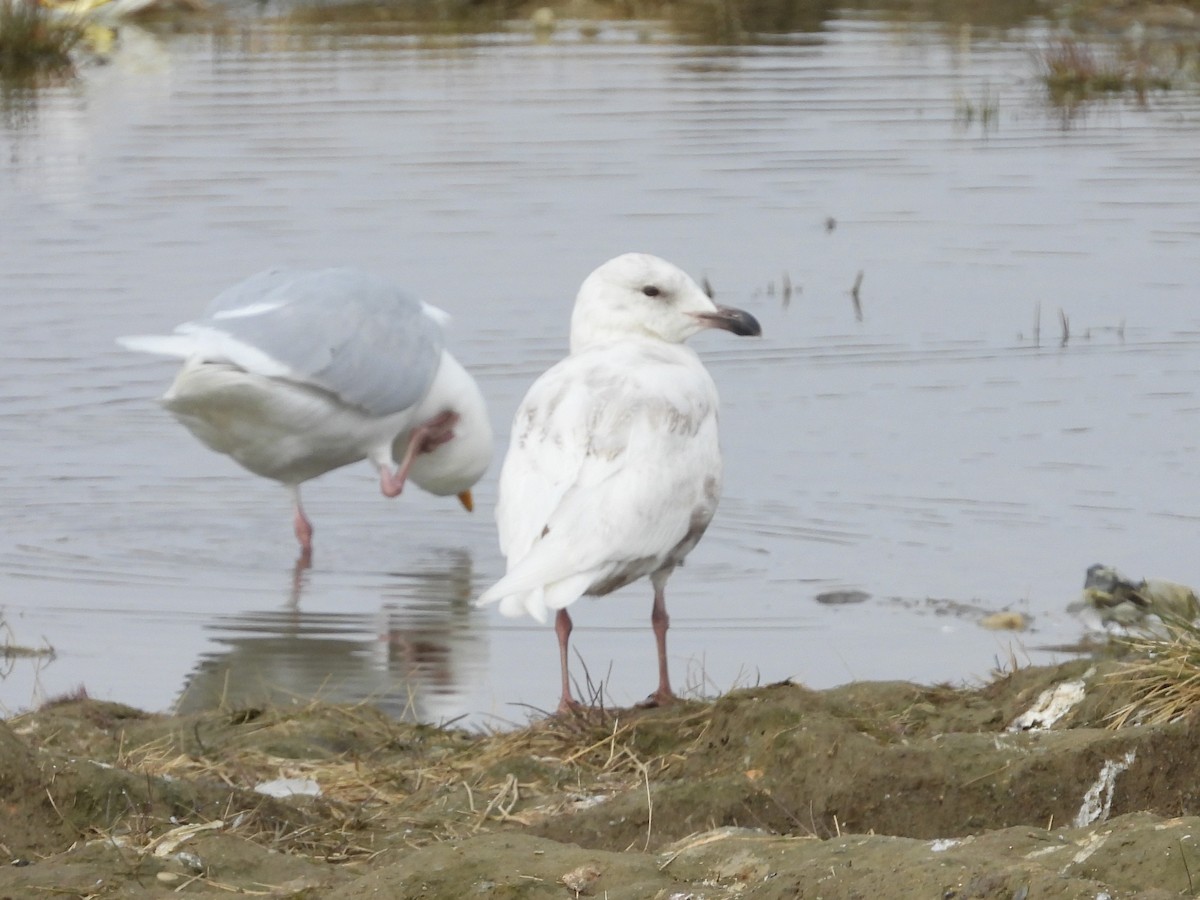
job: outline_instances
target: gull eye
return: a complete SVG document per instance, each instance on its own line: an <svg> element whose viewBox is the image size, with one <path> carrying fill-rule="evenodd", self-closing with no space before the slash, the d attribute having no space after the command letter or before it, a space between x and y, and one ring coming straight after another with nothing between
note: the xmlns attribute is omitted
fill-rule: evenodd
<svg viewBox="0 0 1200 900"><path fill-rule="evenodd" d="M651 285L647 285L642 288L642 292L645 296L652 297L660 296L661 291L657 286Z"/></svg>

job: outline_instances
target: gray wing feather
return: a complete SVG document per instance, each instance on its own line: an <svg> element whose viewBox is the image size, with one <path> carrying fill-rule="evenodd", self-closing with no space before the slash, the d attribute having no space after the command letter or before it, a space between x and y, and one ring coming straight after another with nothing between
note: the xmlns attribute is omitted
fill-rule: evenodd
<svg viewBox="0 0 1200 900"><path fill-rule="evenodd" d="M428 392L441 358L445 338L438 323L427 314L422 304L385 279L349 268L308 271L273 269L256 274L218 295L206 309L207 318L195 324L221 331L282 363L300 380L326 390L378 417L399 412L419 402Z"/></svg>
<svg viewBox="0 0 1200 900"><path fill-rule="evenodd" d="M286 301L286 287L291 282L321 273L277 267L254 274L224 290L213 299L205 310L206 319L215 318L253 305L273 301Z"/></svg>

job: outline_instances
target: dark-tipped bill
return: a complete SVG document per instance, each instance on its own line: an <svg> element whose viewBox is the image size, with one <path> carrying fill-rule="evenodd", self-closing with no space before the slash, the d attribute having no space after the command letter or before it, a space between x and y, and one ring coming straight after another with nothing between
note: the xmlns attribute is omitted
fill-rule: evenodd
<svg viewBox="0 0 1200 900"><path fill-rule="evenodd" d="M469 489L458 494L457 496L464 508L469 512L473 512L473 498Z"/></svg>
<svg viewBox="0 0 1200 900"><path fill-rule="evenodd" d="M738 336L760 336L762 332L759 322L749 313L740 309L729 307L718 307L715 312L698 314L697 318L703 322L706 326L726 330Z"/></svg>

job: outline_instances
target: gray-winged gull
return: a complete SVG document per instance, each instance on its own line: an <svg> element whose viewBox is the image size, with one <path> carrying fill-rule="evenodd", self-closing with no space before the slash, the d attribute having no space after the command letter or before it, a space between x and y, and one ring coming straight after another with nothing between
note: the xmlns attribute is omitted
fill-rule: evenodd
<svg viewBox="0 0 1200 900"><path fill-rule="evenodd" d="M657 645L659 684L646 703L659 705L673 700L666 657L667 616L663 589L673 570L697 544L715 512L721 490L722 462L718 439L718 396L713 380L694 351L682 343L702 329L720 328L738 335L761 335L759 323L745 311L717 306L687 274L661 258L627 253L600 266L582 283L572 314L569 355L535 380L518 409L500 479L497 518L500 546L507 559L507 574L479 597L479 604L499 601L502 613L512 616L527 612L542 622L555 609L561 668L560 712L578 708L568 681L568 641L573 626L566 607L583 595L601 596L648 575L654 588L652 623Z"/></svg>
<svg viewBox="0 0 1200 900"><path fill-rule="evenodd" d="M221 293L210 303L203 318L179 326L172 335L118 338L129 349L184 358L183 367L161 401L205 446L228 455L253 473L281 482L291 490L295 505L295 530L305 561L311 553L313 528L301 505L299 484L336 468L367 458L377 467L383 495L398 496L408 478L432 494L457 496L469 511L472 507L470 489L486 470L492 454L492 434L483 397L474 380L446 349L442 327L446 314L405 294L386 279L352 269L308 271L274 269L256 274Z"/></svg>

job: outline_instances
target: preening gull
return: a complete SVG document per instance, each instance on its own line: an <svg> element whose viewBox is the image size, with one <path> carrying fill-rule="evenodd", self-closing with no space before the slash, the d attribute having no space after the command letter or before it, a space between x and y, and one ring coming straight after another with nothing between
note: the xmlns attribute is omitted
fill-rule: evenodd
<svg viewBox="0 0 1200 900"><path fill-rule="evenodd" d="M305 562L311 554L313 528L301 504L299 484L334 469L367 458L378 468L382 494L397 497L408 479L435 495L457 495L467 510L473 509L470 489L487 469L492 453L492 434L483 397L474 380L445 348L442 325L449 317L442 311L409 297L386 279L352 269L298 270L270 269L230 287L211 302L203 318L178 326L173 335L119 337L119 343L133 350L184 358L183 367L162 399L163 405L207 447L229 456L251 472L281 482L291 490L295 507L294 527Z"/></svg>
<svg viewBox="0 0 1200 900"><path fill-rule="evenodd" d="M497 519L501 549L507 559L507 574L478 598L481 604L498 601L505 616L528 613L543 622L554 609L562 672L560 712L580 707L571 694L568 671L568 641L573 625L566 608L582 595L601 596L648 575L654 588L652 623L657 645L659 685L646 701L652 705L673 701L666 657L667 616L663 589L673 570L697 544L715 512L721 490L722 462L718 439L718 396L713 380L694 351L682 343L702 329L720 328L738 335L761 335L760 325L747 311L717 306L686 273L656 256L630 253L609 261L587 276L577 296L571 322L569 355L535 380L518 409L500 479Z"/></svg>

